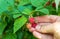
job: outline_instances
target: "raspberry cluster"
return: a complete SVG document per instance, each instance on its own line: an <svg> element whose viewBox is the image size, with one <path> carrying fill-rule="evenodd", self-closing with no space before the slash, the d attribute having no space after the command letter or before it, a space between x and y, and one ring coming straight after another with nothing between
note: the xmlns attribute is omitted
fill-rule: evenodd
<svg viewBox="0 0 60 39"><path fill-rule="evenodd" d="M30 24L31 23L33 28L35 28L37 24L36 22L35 24L35 21L33 17L32 17L30 18L29 19Z"/></svg>
<svg viewBox="0 0 60 39"><path fill-rule="evenodd" d="M56 3L54 1L52 4L52 7L56 7ZM49 0L46 4L46 6L50 5L51 3Z"/></svg>

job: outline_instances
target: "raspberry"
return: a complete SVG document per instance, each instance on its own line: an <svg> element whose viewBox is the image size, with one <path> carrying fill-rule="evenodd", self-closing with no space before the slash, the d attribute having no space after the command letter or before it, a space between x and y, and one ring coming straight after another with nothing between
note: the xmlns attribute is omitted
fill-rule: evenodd
<svg viewBox="0 0 60 39"><path fill-rule="evenodd" d="M46 5L50 5L50 1L49 0L46 4Z"/></svg>
<svg viewBox="0 0 60 39"><path fill-rule="evenodd" d="M52 6L55 7L56 7L55 1L53 4L52 2Z"/></svg>
<svg viewBox="0 0 60 39"><path fill-rule="evenodd" d="M31 24L30 23L26 23L28 24L26 25L28 29L31 28Z"/></svg>
<svg viewBox="0 0 60 39"><path fill-rule="evenodd" d="M34 18L29 18L29 22L32 23L34 23Z"/></svg>
<svg viewBox="0 0 60 39"><path fill-rule="evenodd" d="M32 23L32 27L35 28L37 24L36 23Z"/></svg>

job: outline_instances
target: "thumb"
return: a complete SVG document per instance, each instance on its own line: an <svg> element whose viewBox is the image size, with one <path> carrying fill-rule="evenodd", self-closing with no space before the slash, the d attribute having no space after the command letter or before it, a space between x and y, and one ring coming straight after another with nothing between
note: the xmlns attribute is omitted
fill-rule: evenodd
<svg viewBox="0 0 60 39"><path fill-rule="evenodd" d="M52 35L53 31L53 24L49 24L51 25L44 26L40 26L40 29L39 26L36 26L36 30L39 32L44 33L51 33Z"/></svg>

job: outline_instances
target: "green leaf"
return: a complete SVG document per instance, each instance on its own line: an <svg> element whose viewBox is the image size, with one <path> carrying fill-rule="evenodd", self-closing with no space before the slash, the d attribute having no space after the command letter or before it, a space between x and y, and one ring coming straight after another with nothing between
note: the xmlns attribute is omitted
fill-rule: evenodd
<svg viewBox="0 0 60 39"><path fill-rule="evenodd" d="M41 12L45 14L49 14L49 10L45 8L42 9L38 10L40 9L36 10L37 11Z"/></svg>
<svg viewBox="0 0 60 39"><path fill-rule="evenodd" d="M32 35L32 33L25 31L25 33L23 39L38 39L36 38Z"/></svg>
<svg viewBox="0 0 60 39"><path fill-rule="evenodd" d="M3 12L0 19L1 19L0 26L0 34L1 36L3 32L7 25L7 23L9 23L12 19L12 17L10 17L10 14L8 14L4 12ZM7 10L7 12L8 12L8 11Z"/></svg>
<svg viewBox="0 0 60 39"><path fill-rule="evenodd" d="M0 13L4 11L9 10L7 9L11 6L15 6L12 4L14 4L14 0L0 0L0 6L1 4L0 9Z"/></svg>
<svg viewBox="0 0 60 39"><path fill-rule="evenodd" d="M6 0L0 0L0 6L1 4L0 8L0 12L7 10L7 8L8 4L4 1Z"/></svg>
<svg viewBox="0 0 60 39"><path fill-rule="evenodd" d="M32 9L26 6L19 6L18 9L21 13L26 15L30 15L32 11ZM32 6L31 5L31 7L32 7Z"/></svg>
<svg viewBox="0 0 60 39"><path fill-rule="evenodd" d="M5 13L2 13L1 17L0 20L1 18L0 27L0 35L4 34L3 33L3 32L8 24L9 23L13 20L11 15L7 13L3 12ZM7 12L8 12L8 11L7 10Z"/></svg>
<svg viewBox="0 0 60 39"><path fill-rule="evenodd" d="M3 12L1 16L2 21L4 22L11 23L9 22L13 20L12 14L11 16L10 12L6 11L7 12Z"/></svg>
<svg viewBox="0 0 60 39"><path fill-rule="evenodd" d="M44 6L44 4L49 0L31 0L32 5L36 7L43 6Z"/></svg>
<svg viewBox="0 0 60 39"><path fill-rule="evenodd" d="M21 13L18 9L14 8L13 9L10 13L10 14L14 15L18 14L22 14Z"/></svg>
<svg viewBox="0 0 60 39"><path fill-rule="evenodd" d="M19 0L19 5L17 6L20 6L25 5L30 3L30 0Z"/></svg>
<svg viewBox="0 0 60 39"><path fill-rule="evenodd" d="M34 10L37 11L43 8L43 6L39 6L41 7L38 7Z"/></svg>
<svg viewBox="0 0 60 39"><path fill-rule="evenodd" d="M7 25L7 23L4 23L0 22L0 37L2 35L4 30Z"/></svg>
<svg viewBox="0 0 60 39"><path fill-rule="evenodd" d="M15 5L14 4L14 0L6 0L7 3L11 6Z"/></svg>
<svg viewBox="0 0 60 39"><path fill-rule="evenodd" d="M17 39L22 39L24 35L25 32L20 30L18 30L20 31L16 33L17 35Z"/></svg>
<svg viewBox="0 0 60 39"><path fill-rule="evenodd" d="M60 0L55 0L56 6L56 10L58 13L58 8Z"/></svg>
<svg viewBox="0 0 60 39"><path fill-rule="evenodd" d="M25 8L22 12L23 14L30 15L32 11L33 10L31 10L27 8Z"/></svg>
<svg viewBox="0 0 60 39"><path fill-rule="evenodd" d="M16 18L23 15L21 14L16 14L12 16L14 17L12 18Z"/></svg>
<svg viewBox="0 0 60 39"><path fill-rule="evenodd" d="M7 33L3 35L3 39L17 39L17 38L16 34L14 34L10 32Z"/></svg>
<svg viewBox="0 0 60 39"><path fill-rule="evenodd" d="M15 20L14 25L14 33L17 31L26 23L27 19L25 16L22 16L22 17Z"/></svg>
<svg viewBox="0 0 60 39"><path fill-rule="evenodd" d="M22 16L22 14L23 13L19 12L20 11L14 8L12 12L9 14L12 14L14 19L20 16Z"/></svg>

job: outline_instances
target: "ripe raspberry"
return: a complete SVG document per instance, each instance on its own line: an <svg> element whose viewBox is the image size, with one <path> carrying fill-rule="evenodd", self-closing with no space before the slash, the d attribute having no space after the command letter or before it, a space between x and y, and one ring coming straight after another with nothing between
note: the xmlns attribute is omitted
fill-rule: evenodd
<svg viewBox="0 0 60 39"><path fill-rule="evenodd" d="M32 23L34 23L34 18L29 18L29 22Z"/></svg>
<svg viewBox="0 0 60 39"><path fill-rule="evenodd" d="M52 2L52 6L55 7L56 7L55 1L53 4Z"/></svg>
<svg viewBox="0 0 60 39"><path fill-rule="evenodd" d="M32 23L32 27L35 28L37 24L36 23Z"/></svg>

